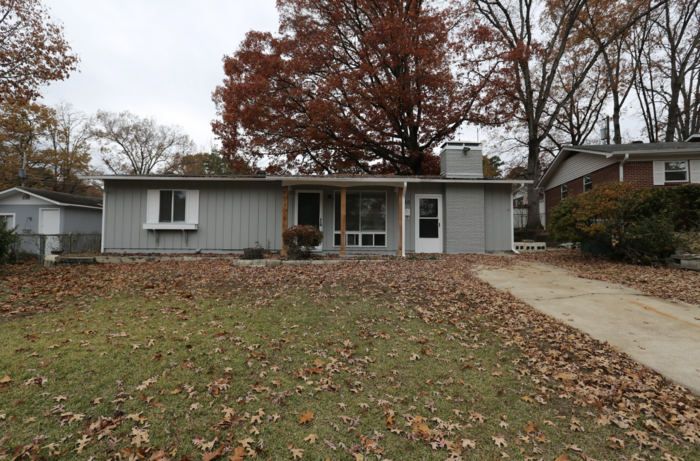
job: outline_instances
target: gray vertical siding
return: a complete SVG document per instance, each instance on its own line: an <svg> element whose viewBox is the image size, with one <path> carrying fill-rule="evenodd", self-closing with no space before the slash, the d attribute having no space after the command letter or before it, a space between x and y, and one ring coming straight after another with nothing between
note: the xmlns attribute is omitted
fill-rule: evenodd
<svg viewBox="0 0 700 461"><path fill-rule="evenodd" d="M281 250L282 196L282 181L150 181L106 180L105 227L105 252L192 252L199 248L202 252L236 252L256 244L275 250ZM399 241L398 219L404 219L405 239L405 252L415 252L416 194L434 194L443 196L443 251L447 253L482 253L486 251L505 251L510 249L510 185L420 183L407 185L405 209L410 210L410 217L398 217L398 203L401 198L392 187L376 186L352 187L348 191L385 191L387 198L387 247L348 248L348 253L396 253ZM182 231L159 231L159 242L157 246L154 232L143 229L147 211L147 193L148 189L187 189L199 191L199 222L197 231L188 231L189 245L185 243ZM324 234L323 252L338 253L339 247L334 247L334 194L340 187L299 185L290 188L288 205L290 226L294 224L296 213L296 192L301 191L320 191L322 195Z"/></svg>
<svg viewBox="0 0 700 461"><path fill-rule="evenodd" d="M199 249L203 252L220 252L239 251L257 243L267 248L268 240L272 251L281 249L282 188L280 182L169 181L116 181L105 180L106 197L105 210L105 252L187 252ZM147 211L147 193L148 189L186 189L199 191L199 222L197 231L188 231L188 245L181 231L159 231L159 241L157 246L154 232L143 229Z"/></svg>
<svg viewBox="0 0 700 461"><path fill-rule="evenodd" d="M62 212L62 233L101 233L102 221L102 211L93 209L74 207L63 207Z"/></svg>
<svg viewBox="0 0 700 461"><path fill-rule="evenodd" d="M511 184L487 184L483 186L485 191L484 198L485 247L486 251L510 251L512 248L512 240L511 209L512 205L511 196Z"/></svg>
<svg viewBox="0 0 700 461"><path fill-rule="evenodd" d="M445 244L445 252L449 254L474 253L483 253L485 249L484 202L484 184L446 184L445 203L446 213L445 234L444 238Z"/></svg>

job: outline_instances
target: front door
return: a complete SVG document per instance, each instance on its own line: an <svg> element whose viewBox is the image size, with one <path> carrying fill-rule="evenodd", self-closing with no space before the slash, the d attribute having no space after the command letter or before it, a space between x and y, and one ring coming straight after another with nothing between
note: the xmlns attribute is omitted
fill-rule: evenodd
<svg viewBox="0 0 700 461"><path fill-rule="evenodd" d="M39 234L49 235L45 239L45 254L51 254L52 251L56 251L60 249L60 237L56 234L60 233L60 209L39 209Z"/></svg>
<svg viewBox="0 0 700 461"><path fill-rule="evenodd" d="M311 225L323 232L323 227L322 192L310 191L297 191L296 196L296 225ZM319 246L315 250L320 251L323 246Z"/></svg>
<svg viewBox="0 0 700 461"><path fill-rule="evenodd" d="M440 195L416 195L417 208L416 225L416 238L415 253L443 253L442 236L442 208L441 204L442 198Z"/></svg>

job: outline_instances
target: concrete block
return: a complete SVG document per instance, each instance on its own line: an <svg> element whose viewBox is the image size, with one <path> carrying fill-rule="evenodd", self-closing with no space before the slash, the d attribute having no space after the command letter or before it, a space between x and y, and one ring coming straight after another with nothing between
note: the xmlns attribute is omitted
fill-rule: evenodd
<svg viewBox="0 0 700 461"><path fill-rule="evenodd" d="M307 261L282 261L282 265L311 265L311 261Z"/></svg>
<svg viewBox="0 0 700 461"><path fill-rule="evenodd" d="M282 262L283 261L277 260L267 260L266 259L265 264L267 267L271 267L280 266Z"/></svg>
<svg viewBox="0 0 700 461"><path fill-rule="evenodd" d="M515 242L514 246L516 251L546 251L546 243L542 242Z"/></svg>
<svg viewBox="0 0 700 461"><path fill-rule="evenodd" d="M696 271L700 271L700 260L694 260L682 259L681 261L680 259L680 264L683 269L693 270Z"/></svg>
<svg viewBox="0 0 700 461"><path fill-rule="evenodd" d="M43 263L44 267L53 267L58 264L59 255L45 255L44 257L44 261Z"/></svg>

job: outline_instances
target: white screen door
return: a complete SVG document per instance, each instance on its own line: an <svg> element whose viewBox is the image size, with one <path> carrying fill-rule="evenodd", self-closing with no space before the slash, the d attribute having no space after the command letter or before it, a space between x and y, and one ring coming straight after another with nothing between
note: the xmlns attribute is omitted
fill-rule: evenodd
<svg viewBox="0 0 700 461"><path fill-rule="evenodd" d="M443 249L442 244L442 197L439 195L416 195L416 200L417 204L416 211L416 240L415 253L442 253Z"/></svg>
<svg viewBox="0 0 700 461"><path fill-rule="evenodd" d="M39 233L46 235L54 235L60 233L60 209L39 209ZM52 251L60 250L60 242L59 237L55 236L50 237L46 237L45 250L45 254L51 254Z"/></svg>
<svg viewBox="0 0 700 461"><path fill-rule="evenodd" d="M323 233L323 207L322 192L314 191L296 191L296 204L295 225L310 225L316 227ZM315 248L318 252L322 250L322 245Z"/></svg>

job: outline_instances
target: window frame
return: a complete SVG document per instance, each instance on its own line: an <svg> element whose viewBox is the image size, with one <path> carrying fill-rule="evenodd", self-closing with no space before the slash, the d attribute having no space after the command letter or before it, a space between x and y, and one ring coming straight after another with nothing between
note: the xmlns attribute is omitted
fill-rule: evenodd
<svg viewBox="0 0 700 461"><path fill-rule="evenodd" d="M561 200L564 200L568 195L568 184L562 184L561 187Z"/></svg>
<svg viewBox="0 0 700 461"><path fill-rule="evenodd" d="M16 213L0 213L0 218L4 218L11 217L13 225L12 224L11 229L13 229L17 227L16 218Z"/></svg>
<svg viewBox="0 0 700 461"><path fill-rule="evenodd" d="M689 162L685 160L680 160L676 161L664 161L664 183L682 183L689 182ZM671 180L667 179L666 174L669 173L677 173L681 172L685 173L685 179L681 180ZM670 163L682 163L686 167L682 170L672 170L670 171L665 168Z"/></svg>
<svg viewBox="0 0 700 461"><path fill-rule="evenodd" d="M591 175L585 175L583 178L583 192L585 193L591 190L592 190L593 186L592 177Z"/></svg>
<svg viewBox="0 0 700 461"><path fill-rule="evenodd" d="M188 189L158 189L159 193L159 211L158 224L183 224L187 223L187 215ZM184 199L185 203L184 212L184 220L180 221L174 221L174 210L175 192L183 192L185 195ZM161 221L160 212L160 208L162 205L161 196L160 194L165 191L165 192L169 191L173 193L171 194L170 213L171 221Z"/></svg>
<svg viewBox="0 0 700 461"><path fill-rule="evenodd" d="M386 215L384 231L362 231L362 218L360 212L359 221L359 231L346 231L346 248L353 248L365 249L378 248L387 248L388 244L388 223L389 219L388 194L386 190L352 190L345 193L360 194L360 208L361 206L363 193L382 193L384 197L386 209ZM333 237L332 244L333 248L340 248L341 244L336 244L336 236L341 234L340 230L336 231L336 194L340 195L340 190L334 190L332 194L333 208ZM376 235L384 235L384 245L374 245L368 246L362 245L363 235L372 235L373 243ZM353 245L348 242L348 237L351 235L356 236L357 245ZM340 200L338 200L338 206L340 206ZM339 221L337 226L340 227Z"/></svg>

